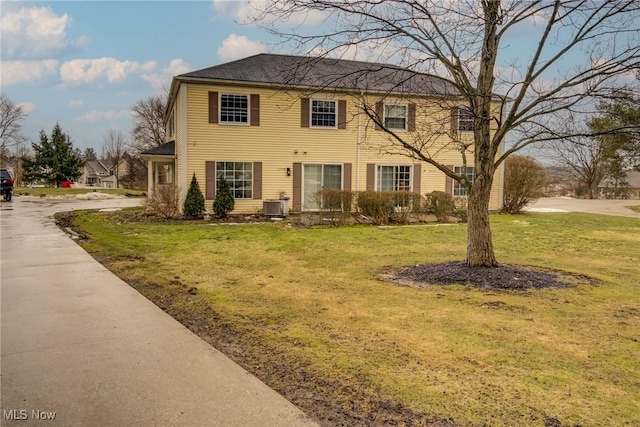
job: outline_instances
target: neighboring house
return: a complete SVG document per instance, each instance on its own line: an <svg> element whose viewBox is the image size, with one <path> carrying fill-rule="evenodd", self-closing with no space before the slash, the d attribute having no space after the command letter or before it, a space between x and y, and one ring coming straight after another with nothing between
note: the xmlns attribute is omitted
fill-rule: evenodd
<svg viewBox="0 0 640 427"><path fill-rule="evenodd" d="M147 175L147 161L139 157L134 157L127 153L124 153L117 166L118 184L120 188L140 190L146 191L148 186Z"/></svg>
<svg viewBox="0 0 640 427"><path fill-rule="evenodd" d="M612 180L609 178L605 178L598 186L598 191L601 198L612 198L635 199L640 199L640 172L628 172L625 179L626 183L622 186L618 185Z"/></svg>
<svg viewBox="0 0 640 427"><path fill-rule="evenodd" d="M285 195L291 198L289 206L293 212L318 210L315 193L324 188L360 191L407 190L422 194L438 190L457 196L465 196L465 190L435 167L400 154L397 149L389 149L389 138L359 107L368 104L386 126L399 134L413 136L433 125L436 117L447 130L437 137L438 161L473 179L473 166L464 170L461 153L451 147L442 148L456 138L469 142L473 140L472 118L458 107L462 102L455 89L438 77L414 74L395 66L344 60L261 54L236 61L180 75L173 78L168 101L166 120L167 143L143 153L142 157L148 160L149 194L159 185L176 185L183 199L194 172L204 191L208 209L215 196L216 182L222 175L230 183L235 199L235 213L254 213L262 210L264 201ZM489 209L501 209L503 172L501 166L496 173ZM434 136L425 132L426 139Z"/></svg>
<svg viewBox="0 0 640 427"><path fill-rule="evenodd" d="M97 187L112 188L110 187L106 187L108 180L103 185L103 181L111 176L111 171L104 163L99 160L94 160L92 161L86 161L83 168L83 172L76 184L93 187Z"/></svg>

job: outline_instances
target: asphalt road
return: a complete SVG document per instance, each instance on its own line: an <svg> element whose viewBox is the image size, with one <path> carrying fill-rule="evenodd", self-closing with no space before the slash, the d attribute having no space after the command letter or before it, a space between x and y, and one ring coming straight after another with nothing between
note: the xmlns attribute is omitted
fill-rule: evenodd
<svg viewBox="0 0 640 427"><path fill-rule="evenodd" d="M566 198L562 197L556 197L554 198L542 198L537 200L528 207L529 210L557 210L561 211L591 213L640 218L640 213L627 208L627 206L640 206L640 200L618 200L598 199L594 200Z"/></svg>
<svg viewBox="0 0 640 427"><path fill-rule="evenodd" d="M316 425L293 405L173 319L99 264L54 225L53 212L87 208L129 206L137 204L139 200L74 201L16 197L13 202L0 202L1 260L1 339L0 344L2 425L119 426L304 426Z"/></svg>

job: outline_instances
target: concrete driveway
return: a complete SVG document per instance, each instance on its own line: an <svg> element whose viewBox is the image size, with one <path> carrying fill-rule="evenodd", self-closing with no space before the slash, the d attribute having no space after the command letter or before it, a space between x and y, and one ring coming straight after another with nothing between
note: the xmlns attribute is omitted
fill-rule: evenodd
<svg viewBox="0 0 640 427"><path fill-rule="evenodd" d="M16 197L12 203L0 202L1 260L1 387L2 425L119 426L298 426L316 425L295 406L192 333L99 264L55 226L52 216L53 212L87 208L132 206L139 200L73 201Z"/></svg>
<svg viewBox="0 0 640 427"><path fill-rule="evenodd" d="M553 198L542 198L528 206L525 210L534 211L553 211L580 212L640 218L640 213L627 208L627 206L640 206L640 200L616 200L598 199L594 200L566 198L562 197L557 197Z"/></svg>

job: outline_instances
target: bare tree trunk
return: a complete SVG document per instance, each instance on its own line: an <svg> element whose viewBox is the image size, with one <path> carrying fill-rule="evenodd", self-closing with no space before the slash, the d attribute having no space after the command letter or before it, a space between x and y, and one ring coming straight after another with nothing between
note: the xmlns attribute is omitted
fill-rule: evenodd
<svg viewBox="0 0 640 427"><path fill-rule="evenodd" d="M495 75L494 69L497 55L498 39L496 35L500 9L500 2L486 2L484 6L485 17L484 40L476 93L472 101L474 117L474 137L476 142L474 155L476 176L469 192L468 209L468 225L467 264L472 267L492 267L497 265L493 248L489 216L489 205L495 165L496 150L491 138L490 119L492 115L492 100Z"/></svg>
<svg viewBox="0 0 640 427"><path fill-rule="evenodd" d="M476 175L468 195L468 234L466 263L472 267L492 267L498 265L495 256L492 241L492 236L489 217L489 205L495 168L491 151L486 145L478 144L477 146L479 151L476 155Z"/></svg>

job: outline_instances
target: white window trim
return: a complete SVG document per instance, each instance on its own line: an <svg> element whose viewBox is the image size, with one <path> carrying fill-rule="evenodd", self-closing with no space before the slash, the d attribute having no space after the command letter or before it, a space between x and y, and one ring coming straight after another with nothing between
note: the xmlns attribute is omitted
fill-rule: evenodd
<svg viewBox="0 0 640 427"><path fill-rule="evenodd" d="M413 177L414 173L414 164L376 164L375 171L375 191L384 191L379 188L379 171L381 167L409 167L409 180L410 190L399 190L402 191L413 191L414 187ZM392 191L397 191L396 189Z"/></svg>
<svg viewBox="0 0 640 427"><path fill-rule="evenodd" d="M251 164L251 197L247 198L247 197L238 198L234 196L234 200L252 200L254 195L254 182L255 178L254 173L254 161L237 161L225 160L219 161L221 160L216 160L215 176L215 180L216 190L217 192L218 174L219 170L217 167L217 163L247 163ZM232 190L233 193L233 187Z"/></svg>
<svg viewBox="0 0 640 427"><path fill-rule="evenodd" d="M461 183L456 180L453 180L453 184L451 188L452 194L450 194L454 197L468 197L468 190L464 187L463 187ZM466 174L466 169L470 169L469 168L473 169L473 175L472 184L474 180L475 182L476 176L475 167L473 166L454 166L454 173L462 174L460 173L462 172L456 172L456 169L460 169L465 168L465 176ZM456 190L456 186L458 186L465 191L465 195L457 195L455 194Z"/></svg>
<svg viewBox="0 0 640 427"><path fill-rule="evenodd" d="M239 93L223 93L221 92L218 97L218 124L224 125L237 126L250 126L251 120L251 97L249 94ZM247 96L247 123L237 122L232 122L222 121L222 98L224 95L229 96Z"/></svg>
<svg viewBox="0 0 640 427"><path fill-rule="evenodd" d="M383 122L382 122L385 126L386 128L386 116L387 106L400 106L404 107L405 111L405 124L404 128L388 128L389 130L398 131L407 131L408 127L408 112L409 108L408 104L404 103L384 103L383 106Z"/></svg>
<svg viewBox="0 0 640 427"><path fill-rule="evenodd" d="M334 163L312 162L301 163L301 194L302 212L318 212L322 210L321 208L310 209L305 207L304 204L305 187L304 182L304 169L306 165L340 166L341 166L341 173L340 190L342 191L344 188L344 169L345 171L344 163Z"/></svg>
<svg viewBox="0 0 640 427"><path fill-rule="evenodd" d="M458 108L457 111L457 118L456 116L457 122L457 131L460 133L474 133L473 129L471 130L463 130L460 125L461 123L461 116L463 112L466 113L470 114L473 119L473 115L469 110L462 108Z"/></svg>
<svg viewBox="0 0 640 427"><path fill-rule="evenodd" d="M338 120L339 114L338 115L339 103L337 100L329 99L323 99L311 98L309 102L309 127L315 129L321 129L332 130L337 129L338 124ZM313 125L313 101L324 102L333 102L335 106L335 122L334 126L323 126ZM324 163L319 163L322 164Z"/></svg>

